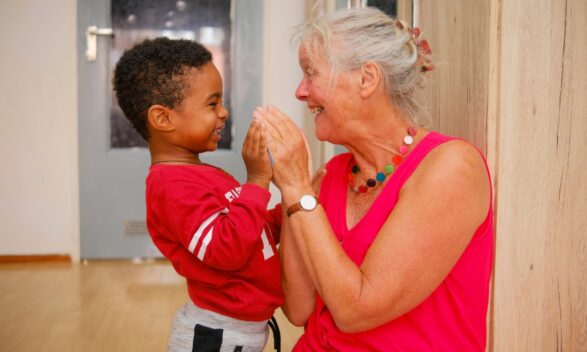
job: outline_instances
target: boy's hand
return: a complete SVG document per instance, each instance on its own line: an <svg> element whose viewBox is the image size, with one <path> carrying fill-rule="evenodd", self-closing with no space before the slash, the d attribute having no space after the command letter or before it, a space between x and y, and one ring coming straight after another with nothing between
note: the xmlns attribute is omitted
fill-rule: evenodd
<svg viewBox="0 0 587 352"><path fill-rule="evenodd" d="M261 122L254 119L251 123L243 144L242 153L243 158L247 171L247 183L256 184L268 190L270 180L272 176L272 169L267 151L267 134Z"/></svg>

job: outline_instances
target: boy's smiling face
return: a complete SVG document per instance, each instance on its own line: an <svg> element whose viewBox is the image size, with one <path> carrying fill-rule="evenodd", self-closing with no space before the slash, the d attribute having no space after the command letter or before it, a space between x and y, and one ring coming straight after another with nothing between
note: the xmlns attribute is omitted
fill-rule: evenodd
<svg viewBox="0 0 587 352"><path fill-rule="evenodd" d="M170 117L174 120L177 134L175 140L177 146L188 150L194 153L198 153L216 150L221 137L221 133L229 114L223 103L222 97L223 87L221 77L214 64L210 62L198 69L192 68L184 77L186 84L185 98L177 108L170 111Z"/></svg>

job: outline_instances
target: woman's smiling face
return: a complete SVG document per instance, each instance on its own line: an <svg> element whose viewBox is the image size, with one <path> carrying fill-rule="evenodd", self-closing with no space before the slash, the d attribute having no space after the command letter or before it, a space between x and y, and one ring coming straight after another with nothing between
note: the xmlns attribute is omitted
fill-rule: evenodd
<svg viewBox="0 0 587 352"><path fill-rule="evenodd" d="M303 73L303 77L296 90L295 94L297 99L306 102L307 106L314 114L316 136L319 140L340 143L344 138L344 126L351 113L353 105L351 102L352 94L355 88L352 84L353 72L343 72L337 75L333 73L331 64L324 58L317 55L311 58L304 47L300 45L299 54L299 63Z"/></svg>

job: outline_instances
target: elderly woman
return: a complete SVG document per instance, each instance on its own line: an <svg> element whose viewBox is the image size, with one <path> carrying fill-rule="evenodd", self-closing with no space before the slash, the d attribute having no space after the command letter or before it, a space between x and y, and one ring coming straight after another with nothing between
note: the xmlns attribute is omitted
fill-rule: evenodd
<svg viewBox="0 0 587 352"><path fill-rule="evenodd" d="M281 191L283 207L286 211L281 247L286 303L283 309L292 324L306 327L294 351L348 350L397 351L483 351L486 343L486 318L493 253L493 228L491 184L485 161L476 148L466 142L425 129L419 124L420 113L412 95L432 66L429 60L430 50L417 29L413 29L375 9L366 8L340 11L314 20L301 28L299 60L304 76L295 93L315 114L317 139L345 146L350 152L336 156L327 163L319 191L315 193L308 171L308 155L303 135L290 119L275 107L259 108L253 114L264 122L270 139L269 145L274 161L274 181Z"/></svg>

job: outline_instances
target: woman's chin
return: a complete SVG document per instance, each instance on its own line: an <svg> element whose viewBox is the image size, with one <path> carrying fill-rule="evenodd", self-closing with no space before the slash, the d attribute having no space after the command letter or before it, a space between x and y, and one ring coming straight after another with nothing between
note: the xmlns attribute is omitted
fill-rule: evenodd
<svg viewBox="0 0 587 352"><path fill-rule="evenodd" d="M341 142L340 138L337 138L337 136L333 134L331 130L326 130L316 129L315 132L316 139L317 139L322 142L328 142L334 144L341 144Z"/></svg>
<svg viewBox="0 0 587 352"><path fill-rule="evenodd" d="M327 129L322 128L318 125L316 125L315 128L315 134L316 138L320 141L328 141L330 133Z"/></svg>
<svg viewBox="0 0 587 352"><path fill-rule="evenodd" d="M322 134L317 131L316 131L315 135L317 140L318 140L322 142L328 141L327 136Z"/></svg>

